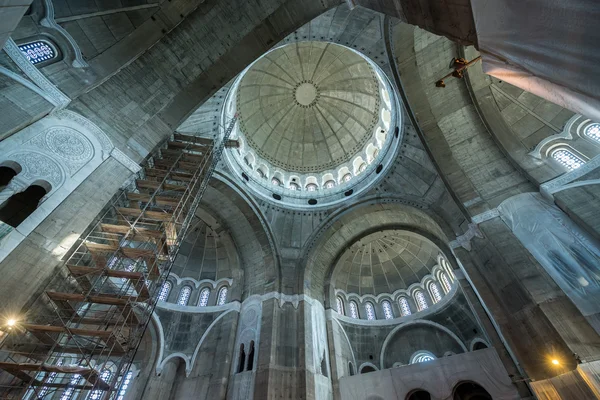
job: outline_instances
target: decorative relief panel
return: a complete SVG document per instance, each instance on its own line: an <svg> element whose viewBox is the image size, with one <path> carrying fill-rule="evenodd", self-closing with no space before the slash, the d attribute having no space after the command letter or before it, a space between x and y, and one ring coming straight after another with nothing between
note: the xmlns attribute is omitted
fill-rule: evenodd
<svg viewBox="0 0 600 400"><path fill-rule="evenodd" d="M81 133L71 128L65 127L53 127L38 135L23 145L45 150L55 157L63 161L63 165L68 172L70 176L74 175L79 169L93 158L94 154L94 149L92 143Z"/></svg>
<svg viewBox="0 0 600 400"><path fill-rule="evenodd" d="M31 151L15 153L9 156L10 159L20 164L23 169L20 175L21 179L32 182L36 180L41 179L48 181L52 186L53 190L58 187L64 182L65 177L58 163L51 158L43 154Z"/></svg>

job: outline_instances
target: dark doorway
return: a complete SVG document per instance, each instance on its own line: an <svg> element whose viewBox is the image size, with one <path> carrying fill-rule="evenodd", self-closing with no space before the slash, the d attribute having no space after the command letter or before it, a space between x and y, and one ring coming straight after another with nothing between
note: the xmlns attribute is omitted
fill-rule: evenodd
<svg viewBox="0 0 600 400"><path fill-rule="evenodd" d="M36 185L32 185L22 192L15 194L8 199L4 204L0 206L0 220L11 226L16 228L20 224L37 208L40 201L47 193L43 187Z"/></svg>
<svg viewBox="0 0 600 400"><path fill-rule="evenodd" d="M462 382L455 387L453 399L456 400L492 400L492 396L481 386L475 383L471 382Z"/></svg>

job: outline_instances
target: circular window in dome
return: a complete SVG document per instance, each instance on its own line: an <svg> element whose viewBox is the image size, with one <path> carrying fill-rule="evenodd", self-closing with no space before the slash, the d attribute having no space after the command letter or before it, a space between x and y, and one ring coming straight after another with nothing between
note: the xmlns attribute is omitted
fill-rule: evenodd
<svg viewBox="0 0 600 400"><path fill-rule="evenodd" d="M334 43L310 41L283 45L271 50L252 64L236 78L223 105L222 127L235 115L239 117L231 136L244 144L239 150L226 149L225 158L234 171L245 172L250 178L249 187L265 198L272 198L273 193L280 195L286 202L299 206L306 205L308 199L319 198L319 204L328 205L345 199L344 193L359 193L372 185L377 177L373 170L380 164L387 166L394 157L399 141L387 132L402 125L397 100L385 75L376 64L355 50Z"/></svg>

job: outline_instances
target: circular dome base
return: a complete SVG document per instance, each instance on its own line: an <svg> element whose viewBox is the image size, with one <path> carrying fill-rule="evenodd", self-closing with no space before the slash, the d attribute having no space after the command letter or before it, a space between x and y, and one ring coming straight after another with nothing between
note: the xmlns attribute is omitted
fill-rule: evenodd
<svg viewBox="0 0 600 400"><path fill-rule="evenodd" d="M318 90L314 83L310 82L303 82L295 89L295 99L298 104L305 107L313 106L316 102L318 94Z"/></svg>

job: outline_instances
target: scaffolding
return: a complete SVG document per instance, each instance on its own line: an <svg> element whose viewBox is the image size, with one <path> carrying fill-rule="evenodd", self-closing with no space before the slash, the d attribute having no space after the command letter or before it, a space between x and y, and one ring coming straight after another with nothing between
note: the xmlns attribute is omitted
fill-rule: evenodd
<svg viewBox="0 0 600 400"><path fill-rule="evenodd" d="M225 147L239 147L238 141L228 139L238 119L234 117L228 124L223 137L214 140L175 133L143 162L142 169L128 188L120 190L83 236L79 239L40 296L28 306L27 321L17 321L5 337L0 348L0 399L53 399L70 400L76 393L83 394L80 398L98 400L123 399L122 387L127 385L130 367L154 312L161 288L168 275L209 181Z"/></svg>

